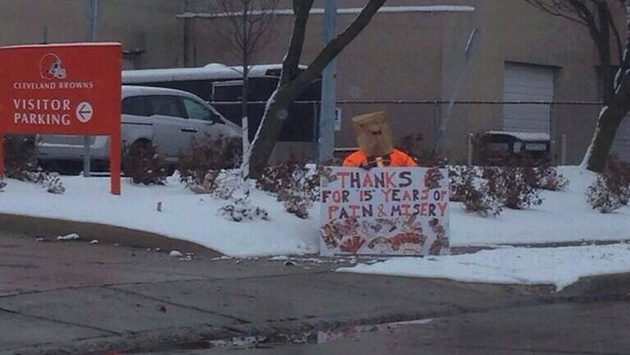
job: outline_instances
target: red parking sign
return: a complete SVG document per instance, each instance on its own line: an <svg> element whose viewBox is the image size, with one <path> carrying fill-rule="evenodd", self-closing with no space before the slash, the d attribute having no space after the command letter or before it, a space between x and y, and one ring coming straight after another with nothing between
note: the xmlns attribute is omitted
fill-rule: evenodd
<svg viewBox="0 0 630 355"><path fill-rule="evenodd" d="M4 64L0 69L0 135L12 133L91 135L110 135L110 156L111 190L113 194L120 194L120 154L121 72L122 46L117 43L87 43L83 44L32 45L0 47L0 62ZM0 154L0 173L4 171L3 154Z"/></svg>

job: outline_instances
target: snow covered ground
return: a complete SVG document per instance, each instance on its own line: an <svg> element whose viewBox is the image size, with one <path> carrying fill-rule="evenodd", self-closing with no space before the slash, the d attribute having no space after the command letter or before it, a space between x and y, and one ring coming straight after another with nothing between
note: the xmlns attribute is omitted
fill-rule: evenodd
<svg viewBox="0 0 630 355"><path fill-rule="evenodd" d="M630 239L630 207L624 207L611 214L602 214L592 209L586 202L585 192L587 188L596 178L596 174L579 167L561 167L557 170L571 182L567 191L558 192L550 191L542 191L541 196L544 200L542 205L520 211L505 209L497 218L485 218L465 212L457 206L451 206L451 243L456 246L508 244L546 243L563 242L619 240Z"/></svg>
<svg viewBox="0 0 630 355"><path fill-rule="evenodd" d="M459 281L507 284L545 284L556 285L556 292L577 281L580 277L630 272L630 244L618 243L607 245L589 245L572 247L542 248L504 247L492 250L485 250L472 254L468 254L418 258L407 257L395 258L370 265L360 264L351 268L342 268L338 271L361 273L418 277L445 278Z"/></svg>
<svg viewBox="0 0 630 355"><path fill-rule="evenodd" d="M208 196L194 194L175 178L169 178L167 186L137 186L124 179L120 197L109 194L109 177L61 177L66 192L61 195L48 193L39 185L7 179L7 185L0 194L0 213L7 213L101 223L148 231L201 244L230 256L239 257L286 255L306 255L319 253L319 205L313 206L310 218L303 220L285 212L282 204L265 192L256 190L252 191L252 204L267 210L270 221L260 220L237 223L226 220L218 210L228 202ZM558 170L572 182L566 192L543 192L544 204L524 211L504 210L499 217L482 217L464 212L458 203L450 205L450 237L452 246L496 246L504 244L538 244L562 242L578 242L630 240L630 207L624 207L612 214L602 214L593 210L586 203L584 191L595 178L594 174L579 167L562 167ZM340 271L427 277L441 277L465 281L511 283L552 283L561 288L583 276L604 273L630 272L630 244L617 243L612 245L563 248L537 248L505 247L464 255L423 258L397 258L370 265L361 265ZM161 202L161 211L156 207Z"/></svg>

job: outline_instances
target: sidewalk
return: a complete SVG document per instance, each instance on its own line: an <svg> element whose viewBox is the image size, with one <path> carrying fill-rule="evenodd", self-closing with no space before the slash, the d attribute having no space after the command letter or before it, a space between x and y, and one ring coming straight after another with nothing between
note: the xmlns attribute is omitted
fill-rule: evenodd
<svg viewBox="0 0 630 355"><path fill-rule="evenodd" d="M420 319L526 306L555 301L559 295L550 294L551 286L525 287L460 283L440 280L363 275L333 272L339 267L349 265L348 259L301 258L285 266L285 261L220 259L215 253L191 244L162 239L158 236L146 236L146 241L138 242L138 232L100 227L107 240L93 246L87 241L59 242L49 238L64 229L39 221L37 235L8 233L0 235L0 354L41 354L45 353L84 354L114 350L121 352L137 349L148 351L168 345L257 334L288 334L315 329L323 330L350 324L371 324ZM593 281L580 283L567 289L567 296L596 295L602 284ZM185 259L168 256L171 247L185 254L193 249L195 254ZM89 225L73 224L73 231L90 233ZM134 248L112 244L140 245L151 241L151 248ZM9 224L14 231L28 227L28 222ZM47 237L48 242L35 241L35 235ZM627 293L628 289L624 286L617 291ZM155 251L155 245L160 245L161 251Z"/></svg>

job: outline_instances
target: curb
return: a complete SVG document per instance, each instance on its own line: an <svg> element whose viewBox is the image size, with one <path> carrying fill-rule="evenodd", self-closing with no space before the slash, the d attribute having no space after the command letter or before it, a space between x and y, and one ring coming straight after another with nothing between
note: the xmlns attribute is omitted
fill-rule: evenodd
<svg viewBox="0 0 630 355"><path fill-rule="evenodd" d="M555 296L565 301L585 302L602 301L608 300L625 299L630 298L630 273L620 273L616 274L600 275L580 278L577 282L568 286Z"/></svg>
<svg viewBox="0 0 630 355"><path fill-rule="evenodd" d="M529 243L502 243L491 245L453 246L451 246L451 254L459 254L474 253L485 250L494 250L501 247L528 248L548 248L571 247L576 247L594 245L608 245L626 243L630 244L630 239L605 240L587 240L564 242Z"/></svg>
<svg viewBox="0 0 630 355"><path fill-rule="evenodd" d="M20 234L33 237L56 238L56 236L65 235L72 233L76 233L84 240L98 239L101 244L117 244L123 246L139 248L159 248L165 251L172 250L185 250L200 255L212 257L222 256L221 253L192 242L172 238L155 233L97 223L65 220L49 218L7 214L0 214L1 231L9 233Z"/></svg>

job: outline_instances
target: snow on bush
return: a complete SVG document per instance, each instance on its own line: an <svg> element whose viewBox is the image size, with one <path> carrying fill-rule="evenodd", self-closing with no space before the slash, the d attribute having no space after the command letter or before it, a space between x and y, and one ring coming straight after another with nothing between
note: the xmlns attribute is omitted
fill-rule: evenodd
<svg viewBox="0 0 630 355"><path fill-rule="evenodd" d="M300 218L304 219L308 218L309 210L313 206L313 201L304 195L304 193L299 190L286 189L282 191L278 194L278 200L282 201L286 211L289 213L293 214Z"/></svg>
<svg viewBox="0 0 630 355"><path fill-rule="evenodd" d="M60 176L55 176L47 175L44 182L43 181L43 185L47 192L55 194L63 194L65 191L65 187L64 187L62 182L59 177Z"/></svg>
<svg viewBox="0 0 630 355"><path fill-rule="evenodd" d="M539 195L539 184L538 177L535 171L532 167L485 167L483 171L482 177L488 181L488 191L491 195L496 196L500 199L503 206L512 209L523 209L542 204L542 199Z"/></svg>
<svg viewBox="0 0 630 355"><path fill-rule="evenodd" d="M491 186L494 186L486 180L479 177L478 169L474 167L460 166L449 167L450 191L450 201L462 202L464 209L468 212L478 214L485 217L491 215L495 216L499 215L502 211L501 201L498 195L491 191Z"/></svg>
<svg viewBox="0 0 630 355"><path fill-rule="evenodd" d="M221 199L226 200L230 199L236 191L240 189L241 181L241 174L240 170L233 169L235 170L222 170L216 179L217 183L213 191L213 195Z"/></svg>
<svg viewBox="0 0 630 355"><path fill-rule="evenodd" d="M2 192L2 189L7 186L7 184L4 180L0 178L0 192Z"/></svg>
<svg viewBox="0 0 630 355"><path fill-rule="evenodd" d="M52 174L39 168L37 170L32 172L28 172L25 176L25 181L27 181L39 184L43 184L46 180L48 178L52 176L57 176L57 174Z"/></svg>
<svg viewBox="0 0 630 355"><path fill-rule="evenodd" d="M250 205L250 202L246 199L236 199L231 203L226 205L219 210L220 214L230 221L238 222L250 220L269 220L269 216L267 212L263 209L259 207Z"/></svg>
<svg viewBox="0 0 630 355"><path fill-rule="evenodd" d="M256 184L259 189L270 192L276 196L278 200L283 203L286 211L303 219L308 218L309 210L312 206L314 201L319 200L320 171L324 166L307 165L291 162L266 167L258 180Z"/></svg>
<svg viewBox="0 0 630 355"><path fill-rule="evenodd" d="M537 169L539 174L538 185L541 189L553 191L566 191L570 183L570 181L556 170L553 166L544 166Z"/></svg>
<svg viewBox="0 0 630 355"><path fill-rule="evenodd" d="M41 184L43 188L45 188L47 192L55 194L63 194L66 190L58 174L56 173L50 173L39 168L35 171L29 171L24 173L21 177L23 181L31 182L37 184ZM4 181L0 179L0 191L7 185Z"/></svg>
<svg viewBox="0 0 630 355"><path fill-rule="evenodd" d="M208 139L204 141L199 141L194 138L191 141L189 149L181 154L178 161L177 169L180 175L180 181L185 184L196 193L207 194L226 187L226 182L232 180L226 172L238 166L239 161L242 159L242 148L238 139ZM233 190L229 189L226 191L218 191L217 195L226 195L230 196Z"/></svg>
<svg viewBox="0 0 630 355"><path fill-rule="evenodd" d="M630 165L622 162L615 156L610 156L603 172L598 175L596 180L586 190L587 201L594 209L598 210L602 213L610 213L618 209L623 205L627 205L630 198Z"/></svg>
<svg viewBox="0 0 630 355"><path fill-rule="evenodd" d="M180 178L180 181L184 183L190 190L198 194L211 194L221 199L225 200L230 199L239 188L240 186L240 170L208 170L201 182L197 182L191 175L186 178Z"/></svg>
<svg viewBox="0 0 630 355"><path fill-rule="evenodd" d="M165 185L168 174L167 164L164 158L157 153L156 145L148 143L136 142L130 146L124 145L122 152L122 169L125 175L131 178L132 183L148 185Z"/></svg>
<svg viewBox="0 0 630 355"><path fill-rule="evenodd" d="M456 202L462 202L464 208L467 212L476 213L482 216L499 215L504 207L512 209L523 209L542 204L543 200L539 194L541 189L557 191L566 190L570 181L557 172L556 168L546 163L537 163L522 159L520 161L506 162L506 166L485 166L479 167L457 166L449 166L450 194L450 200Z"/></svg>

